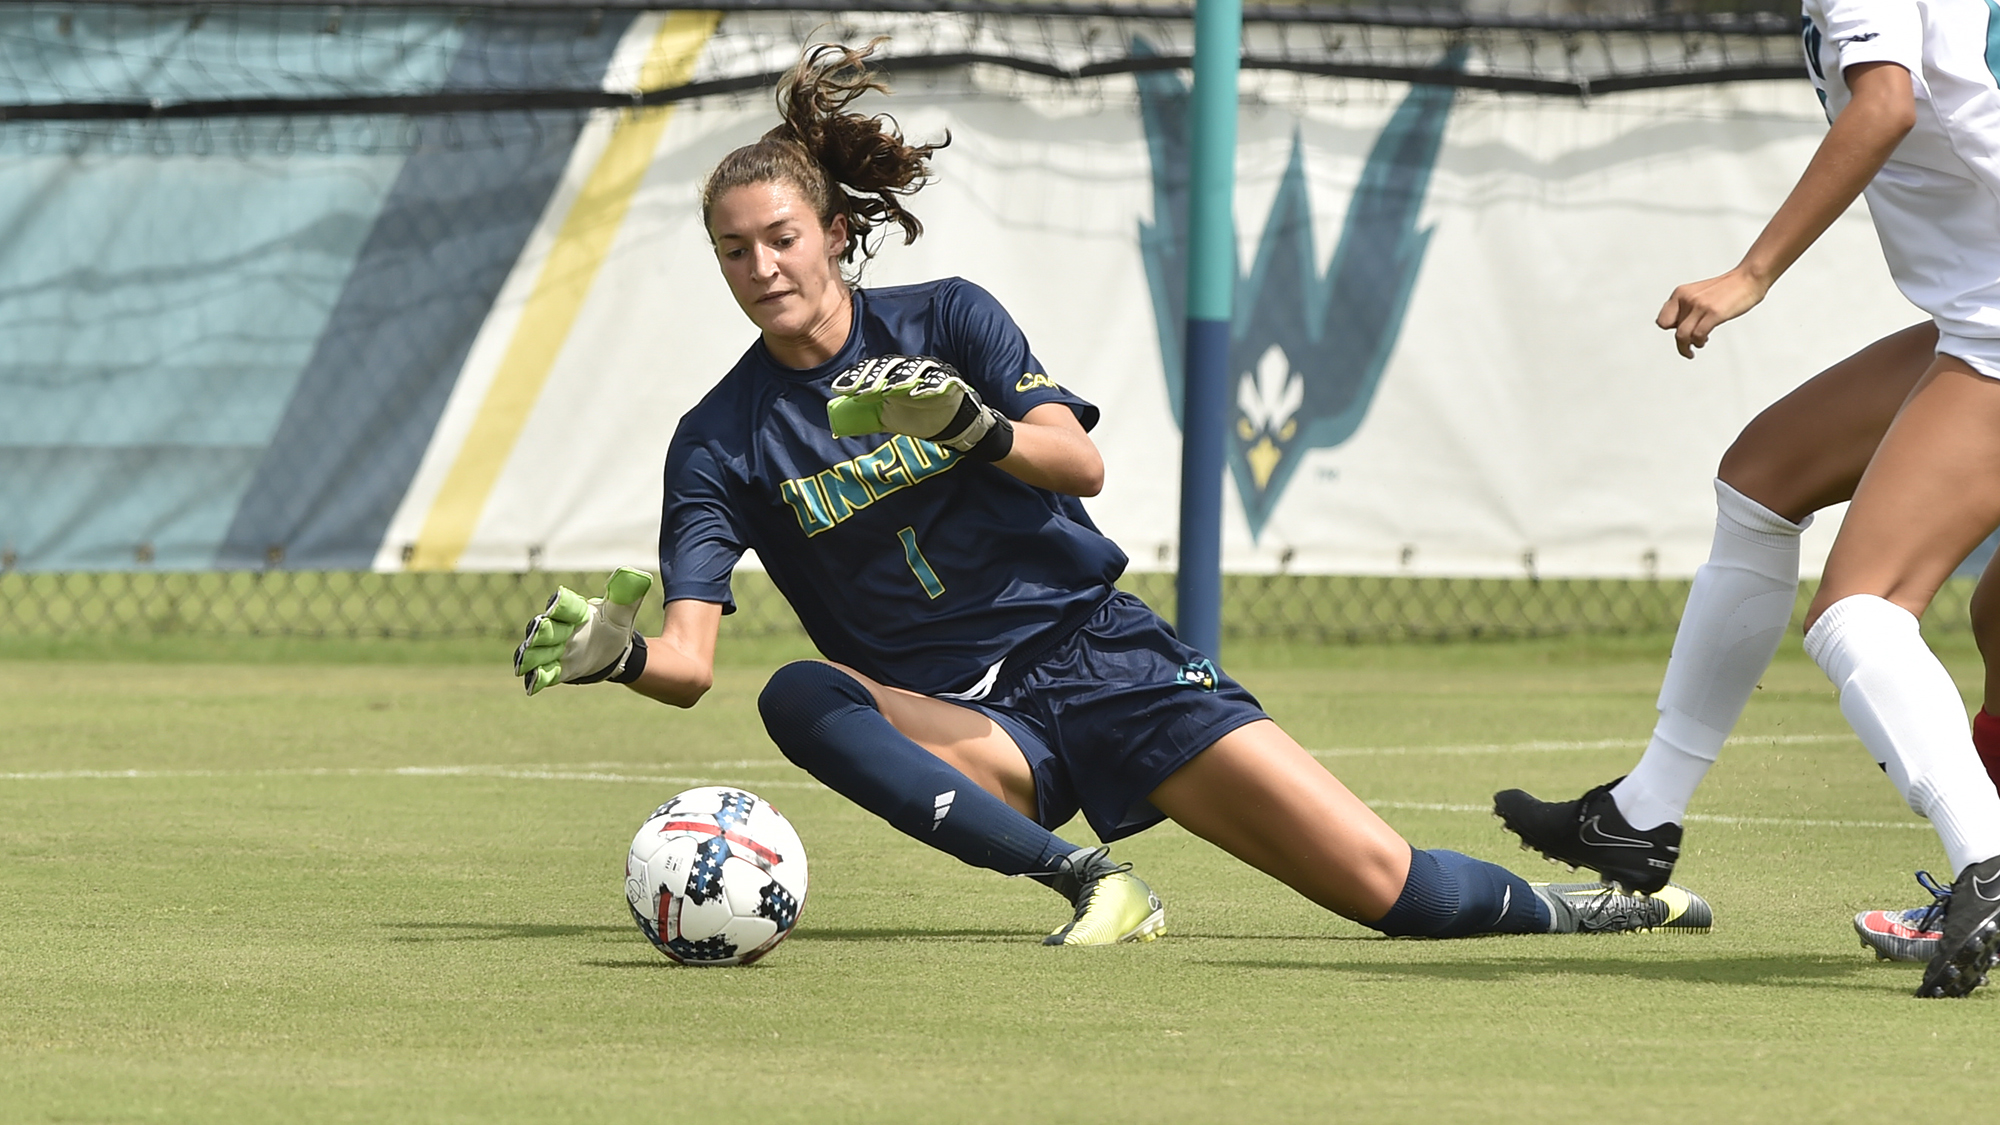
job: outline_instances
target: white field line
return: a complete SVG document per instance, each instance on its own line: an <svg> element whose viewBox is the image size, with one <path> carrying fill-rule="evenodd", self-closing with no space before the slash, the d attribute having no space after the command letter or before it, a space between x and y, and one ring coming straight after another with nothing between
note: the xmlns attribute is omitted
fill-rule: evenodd
<svg viewBox="0 0 2000 1125"><path fill-rule="evenodd" d="M250 777L461 777L564 782L632 783L690 786L743 783L732 777L666 775L612 770L645 770L643 763L591 762L584 769L560 766L508 766L490 765L230 770L79 770L0 773L0 781L127 780ZM1524 749L1546 751L1626 747L1640 744L1622 740L1578 743L1541 742L1479 747L1416 748L1399 747L1312 751L1317 757L1431 753L1451 754L1490 753ZM1925 821L1864 821L1690 814L1686 820L1704 823L1805 828L1862 829L1930 829ZM1489 806L1423 802L1370 800L1365 803L1378 810L1492 814ZM755 770L786 765L779 759L740 759L700 764L707 768ZM811 780L761 779L751 787L763 789L821 790L825 787ZM1848 736L1808 735L1738 740L1748 742L1791 744L1835 741Z"/></svg>
<svg viewBox="0 0 2000 1125"><path fill-rule="evenodd" d="M1647 742L1630 738L1582 741L1535 741L1505 744L1484 744L1442 747L1373 747L1315 750L1309 751L1317 758L1435 755L1462 756L1521 752L1540 753L1644 748ZM1929 822L1919 820L1888 822L1689 814L1686 819L1691 822L1744 825L1849 829L1930 829ZM1822 744L1854 740L1852 733L1739 737L1731 740L1733 744L1792 745ZM1491 806L1416 802L1366 801L1373 808L1380 810L1422 811L1492 814Z"/></svg>
<svg viewBox="0 0 2000 1125"><path fill-rule="evenodd" d="M1691 822L1736 825L1849 829L1904 829L1931 830L1931 825L1926 821L1866 821L1689 814L1685 819ZM1418 802L1372 801L1364 802L1376 810L1392 810L1492 814L1492 806Z"/></svg>
<svg viewBox="0 0 2000 1125"><path fill-rule="evenodd" d="M1584 741L1537 741L1449 746L1400 746L1317 749L1308 751L1317 758L1436 755L1456 756L1513 753L1544 753L1628 749L1643 750L1647 740L1625 738ZM1820 744L1855 740L1851 733L1738 737L1730 739L1732 745L1787 745Z"/></svg>
<svg viewBox="0 0 2000 1125"><path fill-rule="evenodd" d="M652 774L653 764L622 761L594 761L553 765L490 765L232 770L79 770L0 773L0 781L227 777L248 776L456 776L569 781L706 783L716 780ZM1308 751L1316 758L1440 755L1446 756L1589 751L1615 749L1642 749L1647 743L1630 738L1583 741L1538 741L1450 746L1396 746L1317 749ZM1737 738L1734 743L1777 745L1819 744L1853 739L1852 735L1820 734ZM781 758L720 760L695 764L697 769L725 771L754 770L788 766ZM813 782L764 782L773 787L822 788Z"/></svg>
<svg viewBox="0 0 2000 1125"><path fill-rule="evenodd" d="M518 767L487 765L419 766L384 768L312 768L233 770L79 770L0 773L0 781L221 778L238 777L456 777L577 782L670 784L688 786L738 783L734 778L611 772L554 767ZM757 789L820 789L818 782L767 779L756 782ZM777 764L746 762L742 765Z"/></svg>

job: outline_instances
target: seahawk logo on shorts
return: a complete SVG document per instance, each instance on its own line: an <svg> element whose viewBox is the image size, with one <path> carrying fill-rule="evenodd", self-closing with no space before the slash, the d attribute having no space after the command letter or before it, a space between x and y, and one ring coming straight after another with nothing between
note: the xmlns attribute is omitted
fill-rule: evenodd
<svg viewBox="0 0 2000 1125"><path fill-rule="evenodd" d="M1432 229L1417 224L1454 97L1452 87L1412 86L1368 154L1336 247L1324 272L1318 268L1302 142L1295 130L1289 161L1248 275L1237 277L1229 358L1233 405L1227 441L1230 466L1254 542L1307 451L1338 446L1351 438L1364 418L1398 335ZM1177 423L1182 415L1190 163L1189 90L1173 70L1136 75L1152 163L1154 218L1139 230L1170 396ZM1459 46L1439 61L1441 69L1461 70L1467 53ZM1134 54L1155 54L1147 43L1134 41Z"/></svg>
<svg viewBox="0 0 2000 1125"><path fill-rule="evenodd" d="M1214 692L1218 685L1218 675L1211 661L1203 659L1183 664L1176 677L1177 682L1197 687L1206 692Z"/></svg>

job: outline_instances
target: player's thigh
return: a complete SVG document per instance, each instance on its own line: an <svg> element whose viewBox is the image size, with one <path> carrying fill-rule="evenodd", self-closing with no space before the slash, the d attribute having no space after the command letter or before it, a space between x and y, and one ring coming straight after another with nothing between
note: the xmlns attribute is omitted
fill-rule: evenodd
<svg viewBox="0 0 2000 1125"><path fill-rule="evenodd" d="M1938 334L1934 323L1926 321L1884 337L1813 377L1767 408L1748 424L1723 457L1717 476L1737 490L1794 523L1817 510L1849 499L1895 415L1932 362Z"/></svg>
<svg viewBox="0 0 2000 1125"><path fill-rule="evenodd" d="M848 667L837 665L868 689L889 722L901 733L962 772L977 785L1032 818L1037 814L1034 778L1026 757L1007 731L985 713L956 703L880 684Z"/></svg>
<svg viewBox="0 0 2000 1125"><path fill-rule="evenodd" d="M1183 827L1294 888L1309 899L1344 916L1363 921L1376 921L1391 909L1407 878L1410 850L1404 839L1268 718L1234 729L1168 777L1151 795L1153 805Z"/></svg>
<svg viewBox="0 0 2000 1125"><path fill-rule="evenodd" d="M1852 595L1873 593L1919 615L1954 568L2000 521L2000 381L1979 375L1960 359L1940 354L1885 436L1860 483L1831 552L1807 621L1809 625L1828 605Z"/></svg>

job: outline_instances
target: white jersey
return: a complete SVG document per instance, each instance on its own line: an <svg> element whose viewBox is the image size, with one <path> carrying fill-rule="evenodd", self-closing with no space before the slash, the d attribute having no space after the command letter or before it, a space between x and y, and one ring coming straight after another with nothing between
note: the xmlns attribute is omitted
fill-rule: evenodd
<svg viewBox="0 0 2000 1125"><path fill-rule="evenodd" d="M1993 0L1805 0L1803 32L1808 67L1830 122L1847 106L1851 96L1843 71L1864 62L1894 62L1911 72L1917 122L1865 192L1893 278L1907 298L1934 317L1944 338L1971 339L1989 357L1964 356L1987 375L2000 377L2000 371L1986 370L2000 355L2000 247L2000 5Z"/></svg>

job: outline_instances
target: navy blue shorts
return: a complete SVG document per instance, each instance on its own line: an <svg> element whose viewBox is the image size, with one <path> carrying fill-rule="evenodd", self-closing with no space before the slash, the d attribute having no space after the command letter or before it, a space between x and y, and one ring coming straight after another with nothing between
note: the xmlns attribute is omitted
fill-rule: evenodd
<svg viewBox="0 0 2000 1125"><path fill-rule="evenodd" d="M1233 729L1267 717L1257 700L1200 653L1180 642L1169 626L1137 597L1119 591L1109 598L1079 630L1024 668L1005 666L987 697L967 704L989 715L1010 734L1027 759L1035 778L1039 822L1054 830L1081 811L1100 839L1109 842L1141 831L1165 819L1147 798L1167 777Z"/></svg>

